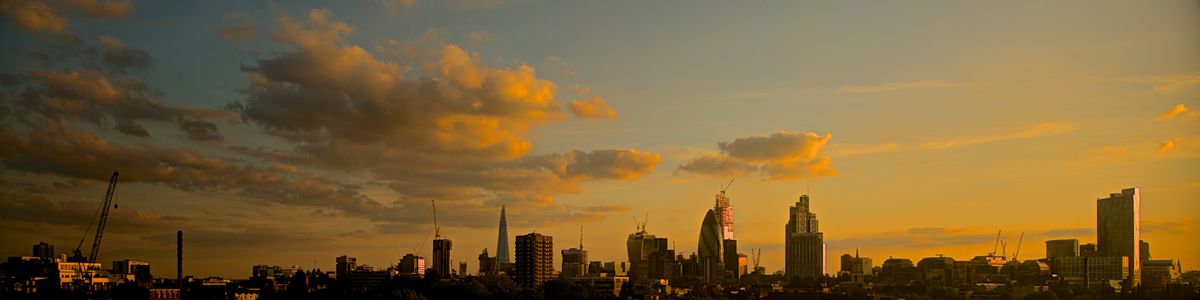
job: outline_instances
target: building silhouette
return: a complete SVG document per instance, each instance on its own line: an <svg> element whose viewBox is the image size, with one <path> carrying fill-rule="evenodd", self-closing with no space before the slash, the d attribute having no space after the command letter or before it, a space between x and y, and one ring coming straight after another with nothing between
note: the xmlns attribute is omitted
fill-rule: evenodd
<svg viewBox="0 0 1200 300"><path fill-rule="evenodd" d="M554 275L553 260L553 244L552 237L540 234L536 232L516 237L516 247L513 279L517 283L527 288L535 287L551 279Z"/></svg>
<svg viewBox="0 0 1200 300"><path fill-rule="evenodd" d="M426 267L426 263L423 257L409 253L402 257L398 271L401 274L424 276Z"/></svg>
<svg viewBox="0 0 1200 300"><path fill-rule="evenodd" d="M490 256L489 255L486 248L482 250L482 253L478 256L479 266L479 274L483 275L487 275L496 274L497 261L496 257Z"/></svg>
<svg viewBox="0 0 1200 300"><path fill-rule="evenodd" d="M721 227L714 210L709 209L706 213L701 225L697 248L699 273L705 282L714 282L722 278L721 274L725 271L722 261L724 258L722 254L723 246Z"/></svg>
<svg viewBox="0 0 1200 300"><path fill-rule="evenodd" d="M350 257L345 256L347 255L343 255L336 258L336 277L340 280L344 280L348 278L351 271L353 271L356 267L356 258Z"/></svg>
<svg viewBox="0 0 1200 300"><path fill-rule="evenodd" d="M1140 240L1140 190L1136 188L1127 188L1118 193L1113 193L1107 198L1097 199L1097 246L1099 257L1124 257L1128 262L1128 270L1124 278L1126 287L1134 287L1140 283Z"/></svg>
<svg viewBox="0 0 1200 300"><path fill-rule="evenodd" d="M588 252L583 249L583 229L581 225L580 230L580 238L578 248L571 248L562 250L562 277L569 278L578 277L582 277L588 274Z"/></svg>
<svg viewBox="0 0 1200 300"><path fill-rule="evenodd" d="M433 247L432 262L428 269L435 270L442 276L448 276L452 273L451 260L452 241L448 239L438 238L433 239Z"/></svg>
<svg viewBox="0 0 1200 300"><path fill-rule="evenodd" d="M1078 239L1062 239L1058 240L1050 240L1046 241L1046 258L1052 259L1058 257L1074 257L1079 256L1080 245Z"/></svg>
<svg viewBox="0 0 1200 300"><path fill-rule="evenodd" d="M824 274L825 246L823 239L823 233L819 231L818 222L815 214L810 211L810 201L808 195L802 195L794 206L790 207L789 220L785 228L785 275L789 280L795 278L806 278L815 279L819 278Z"/></svg>
<svg viewBox="0 0 1200 300"><path fill-rule="evenodd" d="M657 238L653 235L646 232L644 223L638 225L636 232L630 234L627 239L626 243L628 261L630 265L630 269L628 275L631 281L637 282L649 279L649 264L650 256L654 251L654 242Z"/></svg>
<svg viewBox="0 0 1200 300"><path fill-rule="evenodd" d="M505 265L509 264L512 262L510 258L506 216L506 210L503 204L500 214L496 253L496 264L497 262L496 270L503 270Z"/></svg>

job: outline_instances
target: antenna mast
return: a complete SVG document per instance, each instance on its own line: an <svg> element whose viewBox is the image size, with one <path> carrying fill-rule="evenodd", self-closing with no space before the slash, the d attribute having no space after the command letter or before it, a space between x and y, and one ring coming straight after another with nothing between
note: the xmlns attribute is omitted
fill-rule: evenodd
<svg viewBox="0 0 1200 300"><path fill-rule="evenodd" d="M583 225L580 225L580 234L579 249L583 250Z"/></svg>

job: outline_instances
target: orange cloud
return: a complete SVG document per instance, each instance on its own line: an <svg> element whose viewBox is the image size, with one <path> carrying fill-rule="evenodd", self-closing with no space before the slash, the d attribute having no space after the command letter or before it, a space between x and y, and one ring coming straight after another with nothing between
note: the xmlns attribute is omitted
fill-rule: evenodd
<svg viewBox="0 0 1200 300"><path fill-rule="evenodd" d="M9 20L19 29L29 32L39 32L60 33L64 31L68 23L67 19L63 16L59 15L57 11L45 2L39 1L14 0L8 1L0 2L0 13L7 15Z"/></svg>
<svg viewBox="0 0 1200 300"><path fill-rule="evenodd" d="M593 97L585 100L572 100L570 107L572 112L579 118L602 119L614 119L616 114L612 107L603 99L600 97Z"/></svg>
<svg viewBox="0 0 1200 300"><path fill-rule="evenodd" d="M721 142L717 144L722 153L718 155L709 154L690 160L678 167L678 171L716 176L730 176L757 169L765 176L764 180L780 180L837 175L837 170L830 166L830 158L819 154L831 137L830 133L822 136L812 132L794 133L782 131L768 135L761 135L735 139L730 142Z"/></svg>
<svg viewBox="0 0 1200 300"><path fill-rule="evenodd" d="M127 0L76 0L54 1L11 0L0 2L0 14L6 15L16 27L27 32L36 32L59 33L64 32L69 22L66 16L62 15L61 11L80 13L85 17L91 19L111 19L127 17L133 9L133 3Z"/></svg>
<svg viewBox="0 0 1200 300"><path fill-rule="evenodd" d="M1166 112L1165 112L1155 119L1158 121L1163 121L1171 119L1180 116L1190 117L1194 118L1196 117L1200 117L1200 112L1192 111L1187 108L1184 104L1181 103L1176 105Z"/></svg>

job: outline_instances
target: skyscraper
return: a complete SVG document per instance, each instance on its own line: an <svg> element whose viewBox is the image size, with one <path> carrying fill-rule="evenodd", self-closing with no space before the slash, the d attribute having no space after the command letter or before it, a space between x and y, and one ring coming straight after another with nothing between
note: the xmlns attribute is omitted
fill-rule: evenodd
<svg viewBox="0 0 1200 300"><path fill-rule="evenodd" d="M438 238L433 239L433 248L432 261L431 266L427 269L436 270L442 277L449 277L452 270L450 259L451 257L452 241L448 239Z"/></svg>
<svg viewBox="0 0 1200 300"><path fill-rule="evenodd" d="M506 265L511 263L509 252L509 246L505 210L505 206L502 205L500 216L498 235L496 258L497 266L496 270L502 270L501 266Z"/></svg>
<svg viewBox="0 0 1200 300"><path fill-rule="evenodd" d="M1136 188L1127 188L1118 193L1113 193L1107 198L1097 199L1097 240L1098 254L1102 257L1125 257L1128 261L1128 267L1125 286L1130 287L1137 286L1140 282L1140 246L1140 190Z"/></svg>
<svg viewBox="0 0 1200 300"><path fill-rule="evenodd" d="M730 204L729 199L726 194L724 189L715 195L714 211L721 230L721 240L729 240L734 239L733 229L734 219L733 209Z"/></svg>
<svg viewBox="0 0 1200 300"><path fill-rule="evenodd" d="M529 234L516 237L516 253L513 278L515 282L527 288L531 288L541 284L551 279L554 273L553 262L553 246L552 237L536 233Z"/></svg>
<svg viewBox="0 0 1200 300"><path fill-rule="evenodd" d="M644 223L638 225L636 232L629 235L627 241L627 251L630 268L629 276L631 280L636 282L649 279L649 258L654 249L655 236L646 232Z"/></svg>
<svg viewBox="0 0 1200 300"><path fill-rule="evenodd" d="M350 257L345 256L347 255L343 255L336 258L336 275L338 280L347 280L350 272L354 270L356 266L356 258Z"/></svg>
<svg viewBox="0 0 1200 300"><path fill-rule="evenodd" d="M584 276L588 273L587 269L588 265L587 251L583 249L583 228L581 225L580 230L580 235L579 248L562 249L562 275L567 278Z"/></svg>
<svg viewBox="0 0 1200 300"><path fill-rule="evenodd" d="M785 227L785 277L790 278L819 278L824 274L825 250L825 245L823 241L823 233L819 232L818 221L815 214L810 211L808 195L801 195L795 206L790 207L789 220Z"/></svg>
<svg viewBox="0 0 1200 300"><path fill-rule="evenodd" d="M709 209L703 219L698 240L698 262L699 272L706 282L713 282L720 278L720 274L724 272L722 261L723 240L721 238L722 230L713 209Z"/></svg>

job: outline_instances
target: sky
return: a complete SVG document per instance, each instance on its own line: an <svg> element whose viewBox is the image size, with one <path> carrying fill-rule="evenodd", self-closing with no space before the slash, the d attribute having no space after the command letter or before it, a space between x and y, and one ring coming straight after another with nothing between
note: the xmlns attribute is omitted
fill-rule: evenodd
<svg viewBox="0 0 1200 300"><path fill-rule="evenodd" d="M670 239L678 254L695 252L700 224L721 186L728 183L740 253L762 249L761 264L770 272L782 269L787 208L808 193L828 246L826 271L836 272L837 256L857 251L879 263L889 257L918 259L941 254L962 260L993 251L998 230L1009 254L1028 259L1044 256L1044 240L1066 238L1095 243L1095 200L1129 187L1141 188L1141 231L1154 259L1178 258L1189 271L1200 261L1200 167L1200 3L1193 1L820 2L816 1L702 2L461 0L449 1L394 0L356 1L0 1L0 165L0 254L29 256L32 244L45 241L64 254L75 248L102 200L111 171L121 175L98 261L138 258L150 262L156 277L175 274L175 230L185 231L185 274L246 279L255 263L333 270L335 256L347 255L378 268L396 263L406 253L430 256L434 201L441 235L454 241L452 257L476 273L480 251L495 253L500 206L507 207L509 234L548 233L558 250L583 244L591 260L624 261L624 241L642 220L651 234Z"/></svg>

